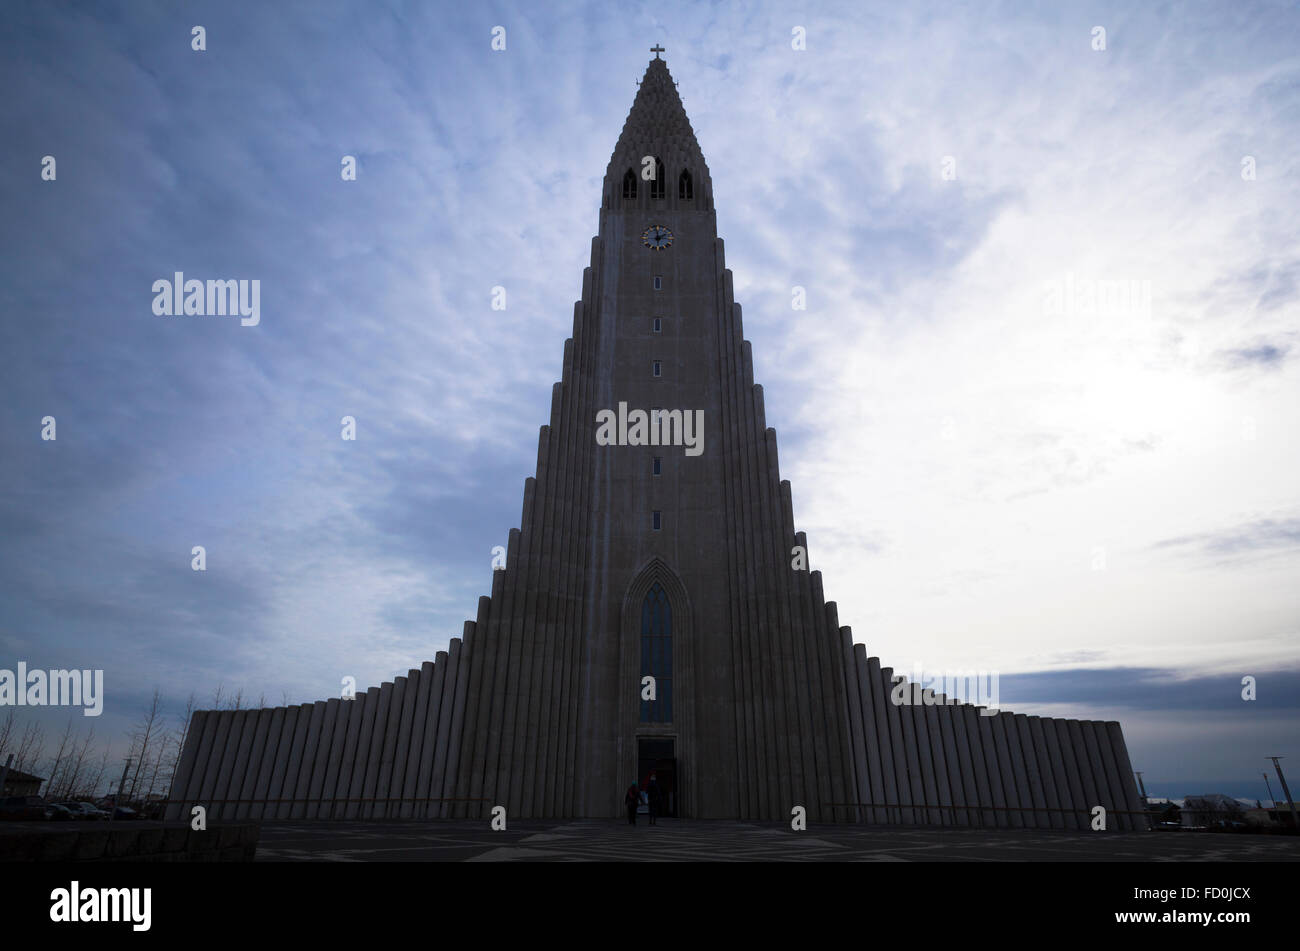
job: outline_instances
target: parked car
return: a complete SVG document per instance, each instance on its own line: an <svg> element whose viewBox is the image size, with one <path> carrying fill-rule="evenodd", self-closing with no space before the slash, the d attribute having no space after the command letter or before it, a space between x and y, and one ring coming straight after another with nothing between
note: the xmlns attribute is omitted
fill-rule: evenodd
<svg viewBox="0 0 1300 951"><path fill-rule="evenodd" d="M114 809L113 818L117 820L135 819L139 817L137 811L131 808L124 806L119 806Z"/></svg>
<svg viewBox="0 0 1300 951"><path fill-rule="evenodd" d="M46 802L41 796L13 796L0 800L0 820L44 820L46 816L45 810Z"/></svg>
<svg viewBox="0 0 1300 951"><path fill-rule="evenodd" d="M108 818L108 812L97 807L90 802L66 801L58 804L70 810L76 818L88 820L102 820Z"/></svg>
<svg viewBox="0 0 1300 951"><path fill-rule="evenodd" d="M44 810L44 818L49 821L74 821L78 816L71 810L62 804L56 803L46 803Z"/></svg>

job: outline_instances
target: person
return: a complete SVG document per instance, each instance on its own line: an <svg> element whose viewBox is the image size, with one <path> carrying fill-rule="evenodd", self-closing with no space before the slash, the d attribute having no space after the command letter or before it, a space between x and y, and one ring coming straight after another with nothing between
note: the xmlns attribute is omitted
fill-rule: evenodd
<svg viewBox="0 0 1300 951"><path fill-rule="evenodd" d="M649 813L649 824L656 824L656 819L660 813L662 800L662 794L657 781L656 773L652 771L649 775L647 786L647 794Z"/></svg>
<svg viewBox="0 0 1300 951"><path fill-rule="evenodd" d="M629 823L635 826L637 813L640 803L640 791L637 783L633 782L629 787L625 795L625 803L627 810Z"/></svg>

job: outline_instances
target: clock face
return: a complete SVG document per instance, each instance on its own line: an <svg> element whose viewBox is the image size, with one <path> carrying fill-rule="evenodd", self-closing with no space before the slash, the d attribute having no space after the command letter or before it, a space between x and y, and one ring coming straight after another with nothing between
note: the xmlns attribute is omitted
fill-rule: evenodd
<svg viewBox="0 0 1300 951"><path fill-rule="evenodd" d="M660 225L651 225L641 234L645 246L654 250L663 250L671 246L673 241L673 233L667 228Z"/></svg>

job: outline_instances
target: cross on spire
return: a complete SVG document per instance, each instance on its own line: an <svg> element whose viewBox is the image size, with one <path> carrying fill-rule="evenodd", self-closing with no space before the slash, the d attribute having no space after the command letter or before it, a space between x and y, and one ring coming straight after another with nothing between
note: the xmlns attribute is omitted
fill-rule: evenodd
<svg viewBox="0 0 1300 951"><path fill-rule="evenodd" d="M651 52L655 53L655 59L660 59L659 53L666 51L663 47L657 44L656 47L651 48Z"/></svg>

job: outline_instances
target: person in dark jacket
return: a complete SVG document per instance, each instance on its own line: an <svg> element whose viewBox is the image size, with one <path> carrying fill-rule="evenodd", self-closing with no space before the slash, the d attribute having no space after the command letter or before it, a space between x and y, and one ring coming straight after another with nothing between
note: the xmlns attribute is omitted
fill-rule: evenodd
<svg viewBox="0 0 1300 951"><path fill-rule="evenodd" d="M655 772L650 772L646 790L648 799L649 819L649 824L656 824L656 820L661 811L662 805L662 794Z"/></svg>
<svg viewBox="0 0 1300 951"><path fill-rule="evenodd" d="M627 810L629 823L635 826L637 813L640 803L640 791L637 783L633 782L629 787L625 795L625 803Z"/></svg>

